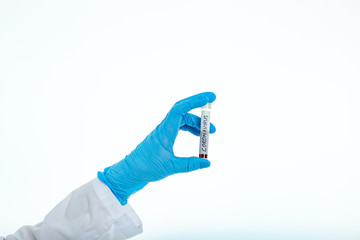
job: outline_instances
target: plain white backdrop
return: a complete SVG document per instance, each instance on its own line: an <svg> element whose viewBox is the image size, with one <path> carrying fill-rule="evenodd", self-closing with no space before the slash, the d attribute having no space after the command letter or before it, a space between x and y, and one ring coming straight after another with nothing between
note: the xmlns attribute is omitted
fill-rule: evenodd
<svg viewBox="0 0 360 240"><path fill-rule="evenodd" d="M176 101L202 91L214 91L218 97L213 105L212 120L218 132L210 137L209 153L212 166L208 169L187 174L179 174L148 185L128 200L143 221L144 233L133 239L245 239L249 240L286 239L338 239L347 240L360 238L360 152L360 67L360 5L358 1L65 1L35 1L0 1L0 235L10 234L23 225L36 224L60 201L73 190L96 177L98 171L120 160L140 143L163 118ZM199 138L181 131L175 146L175 153L180 156L197 156Z"/></svg>

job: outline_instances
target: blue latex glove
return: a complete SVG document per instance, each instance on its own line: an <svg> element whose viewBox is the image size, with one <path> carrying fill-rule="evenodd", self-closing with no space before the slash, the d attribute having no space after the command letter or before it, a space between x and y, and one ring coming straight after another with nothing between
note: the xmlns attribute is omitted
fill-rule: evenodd
<svg viewBox="0 0 360 240"><path fill-rule="evenodd" d="M125 205L130 195L143 188L147 183L159 180L176 173L188 172L203 168L210 167L210 162L206 159L195 157L178 157L173 154L173 146L179 130L183 130L188 131L197 136L200 134L200 126L201 118L187 112L191 110L203 106L209 102L213 102L216 97L214 93L210 92L204 92L182 100L175 104L164 119L132 152L119 162L107 168L102 172L98 172L98 178L110 188L122 205ZM210 134L215 132L215 127L212 123L210 126Z"/></svg>

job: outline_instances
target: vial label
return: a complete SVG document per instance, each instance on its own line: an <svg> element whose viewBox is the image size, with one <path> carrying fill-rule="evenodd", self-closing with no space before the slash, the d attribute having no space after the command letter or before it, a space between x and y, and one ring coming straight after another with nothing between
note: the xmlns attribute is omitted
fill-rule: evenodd
<svg viewBox="0 0 360 240"><path fill-rule="evenodd" d="M199 149L199 157L202 158L207 158L208 152L209 138L210 120L210 111L203 111L205 110L202 111L201 120L200 142Z"/></svg>

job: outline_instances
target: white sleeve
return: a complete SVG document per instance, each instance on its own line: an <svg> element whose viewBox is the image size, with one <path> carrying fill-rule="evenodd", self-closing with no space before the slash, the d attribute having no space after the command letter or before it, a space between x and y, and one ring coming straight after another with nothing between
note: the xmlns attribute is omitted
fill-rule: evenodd
<svg viewBox="0 0 360 240"><path fill-rule="evenodd" d="M115 239L117 240L130 238L138 234L142 233L142 225L141 221L129 204L122 206L118 201L109 188L97 178L75 190L71 193L53 209L48 213L43 222L33 226L24 226L13 234L6 237L5 240L69 240L73 239L80 240L110 240Z"/></svg>

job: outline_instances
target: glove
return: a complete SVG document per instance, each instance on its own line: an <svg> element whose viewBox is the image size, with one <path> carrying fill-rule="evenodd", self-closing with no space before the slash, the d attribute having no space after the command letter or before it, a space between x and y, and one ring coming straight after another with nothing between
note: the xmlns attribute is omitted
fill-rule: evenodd
<svg viewBox="0 0 360 240"><path fill-rule="evenodd" d="M204 92L179 101L174 105L164 119L132 152L119 162L109 167L105 168L103 172L98 172L98 177L102 182L108 186L122 205L126 205L128 197L141 189L150 182L157 181L176 173L188 172L209 167L211 163L206 159L195 157L178 157L173 154L173 146L179 130L183 130L188 131L197 136L200 136L200 130L201 118L187 112L191 110L205 105L209 102L213 102L216 97L214 93L210 92ZM210 123L210 133L214 133L216 130L214 125Z"/></svg>

